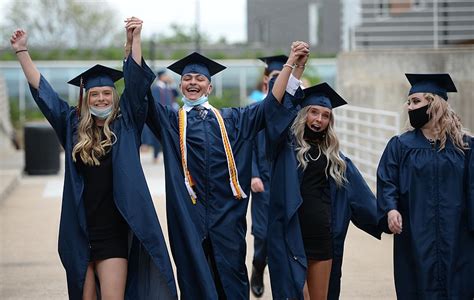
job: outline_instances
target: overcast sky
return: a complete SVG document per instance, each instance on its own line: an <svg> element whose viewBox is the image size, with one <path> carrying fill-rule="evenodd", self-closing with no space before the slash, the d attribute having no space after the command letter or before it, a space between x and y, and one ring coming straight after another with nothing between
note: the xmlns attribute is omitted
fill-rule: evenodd
<svg viewBox="0 0 474 300"><path fill-rule="evenodd" d="M200 30L208 35L212 40L216 40L220 37L224 36L230 42L246 41L246 6L247 0L141 0L106 0L119 10L121 19L132 15L141 18L144 22L143 35L147 37L155 33L167 33L171 23L176 23L184 25L188 27L194 24L196 17L196 11L197 3L199 3L200 21Z"/></svg>

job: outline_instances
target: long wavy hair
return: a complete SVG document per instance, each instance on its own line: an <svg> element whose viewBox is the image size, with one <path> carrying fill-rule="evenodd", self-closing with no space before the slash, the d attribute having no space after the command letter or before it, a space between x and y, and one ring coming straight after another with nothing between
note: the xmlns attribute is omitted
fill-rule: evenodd
<svg viewBox="0 0 474 300"><path fill-rule="evenodd" d="M334 115L331 113L326 135L323 141L319 145L321 151L325 154L328 159L328 162L325 169L326 176L331 176L335 181L338 187L343 186L347 181L345 176L346 168L346 163L341 157L339 151L339 141L334 130ZM308 106L301 109L298 113L291 127L291 131L295 137L296 143L296 149L297 153L296 156L299 163L297 167L302 167L304 171L308 165L307 154L310 149L309 143L304 140L304 133L308 112L311 106Z"/></svg>
<svg viewBox="0 0 474 300"><path fill-rule="evenodd" d="M113 88L113 109L111 114L106 119L103 126L103 130L96 124L89 110L89 89L86 93L86 98L82 101L81 114L78 129L78 138L72 152L73 161L76 162L76 156L79 155L84 164L91 166L96 166L100 165L99 158L105 155L108 148L114 144L117 138L110 128L110 123L115 119L119 112L119 95L115 88ZM105 140L102 140L102 131L105 136Z"/></svg>
<svg viewBox="0 0 474 300"><path fill-rule="evenodd" d="M440 141L440 145L439 152L445 148L447 138L450 138L455 146L457 148L461 151L468 148L468 144L463 141L463 135L471 135L468 130L464 128L458 115L454 111L447 101L435 94L429 93L424 93L423 95L428 101L430 106L427 112L434 125L435 138ZM414 128L410 127L408 128L411 130Z"/></svg>

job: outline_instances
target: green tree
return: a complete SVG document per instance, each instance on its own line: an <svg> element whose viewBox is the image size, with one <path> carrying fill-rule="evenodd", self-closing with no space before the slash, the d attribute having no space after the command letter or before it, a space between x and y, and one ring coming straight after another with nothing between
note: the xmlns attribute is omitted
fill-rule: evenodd
<svg viewBox="0 0 474 300"><path fill-rule="evenodd" d="M45 48L55 48L64 50L72 48L84 48L95 49L109 46L119 30L120 26L111 24L120 24L116 17L116 10L106 1L99 1L61 0L11 0L6 6L5 18L2 31L5 36L6 28L11 28L9 35L15 28L24 28L29 34L29 43L33 46Z"/></svg>

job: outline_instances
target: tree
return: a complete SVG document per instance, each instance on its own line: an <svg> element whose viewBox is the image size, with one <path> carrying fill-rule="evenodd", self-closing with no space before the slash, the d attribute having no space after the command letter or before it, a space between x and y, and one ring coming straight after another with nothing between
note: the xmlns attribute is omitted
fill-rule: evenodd
<svg viewBox="0 0 474 300"><path fill-rule="evenodd" d="M5 16L6 16L5 27L12 28L11 31L17 28L24 28L29 34L29 43L34 46L63 49L72 48L80 48L96 49L110 45L120 29L120 23L115 19L116 12L107 1L90 1L86 2L78 0L11 0L7 6Z"/></svg>

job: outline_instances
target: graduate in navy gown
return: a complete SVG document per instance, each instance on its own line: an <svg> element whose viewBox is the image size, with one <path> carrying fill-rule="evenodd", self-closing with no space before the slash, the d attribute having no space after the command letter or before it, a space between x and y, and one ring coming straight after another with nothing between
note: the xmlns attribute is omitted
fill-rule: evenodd
<svg viewBox="0 0 474 300"><path fill-rule="evenodd" d="M69 299L177 299L177 291L166 245L141 166L139 157L140 135L146 115L147 104L135 105L145 96L155 76L144 69L141 55L140 36L143 21L130 17L126 22L127 40L133 54L124 60L123 72L100 65L94 66L68 82L81 88L78 107L72 107L58 95L36 68L28 53L26 31L16 30L11 37L11 43L28 81L34 100L55 131L65 152L65 171L58 248L61 261L66 271ZM125 76L125 89L120 99L113 83ZM81 93L84 86L85 90L84 101Z"/></svg>
<svg viewBox="0 0 474 300"><path fill-rule="evenodd" d="M387 232L394 233L394 271L396 292L399 299L474 299L474 179L473 174L474 170L472 154L473 139L463 128L459 118L449 104L447 92L456 92L456 88L449 74L406 74L411 86L407 102L409 120L411 128L401 135L393 137L388 143L379 164L377 174L377 193L379 214L383 217Z"/></svg>
<svg viewBox="0 0 474 300"><path fill-rule="evenodd" d="M341 272L345 237L350 221L363 230L379 239L381 234L378 226L376 200L370 189L353 163L339 151L339 143L334 130L334 118L333 109L346 103L328 84L324 83L305 89L302 97L300 89L296 94L296 98L285 95L281 89L275 89L280 80L286 80L289 71L284 68L277 79L273 90L274 98L285 101L281 104L277 102L267 106L266 116L270 125L267 125L266 136L272 146L272 171L268 233L268 248L269 266L273 299L303 299L303 290L306 282L310 299L339 299ZM286 113L281 113L281 107L288 107ZM291 99L293 104L284 103Z"/></svg>
<svg viewBox="0 0 474 300"><path fill-rule="evenodd" d="M256 135L253 146L252 167L251 192L252 191L251 211L252 223L251 232L254 237L254 254L252 262L252 271L250 280L251 290L255 297L261 297L264 292L264 279L263 281L264 270L267 264L267 240L266 242L270 188L270 171L271 167L267 158L265 147L266 142L264 129ZM268 87L270 79L276 77L279 73L289 58L285 55L277 55L275 56L262 57L260 58L266 65L263 75L262 82L262 92L261 99L255 102L263 100L268 93ZM298 68L304 68L304 66L298 66Z"/></svg>
<svg viewBox="0 0 474 300"><path fill-rule="evenodd" d="M268 99L244 108L234 108L216 109L207 101L212 89L211 77L226 67L195 52L176 62L167 68L181 75L180 86L184 104L177 112L170 107L156 103L149 108L147 123L159 138L163 147L166 179L166 194L168 227L171 247L176 264L178 280L181 296L186 299L249 299L248 275L245 263L246 251L246 215L250 190L253 140L256 135L265 125L264 104ZM292 65L296 55L305 55L309 51L306 43L298 42L293 48L288 62ZM302 76L295 73L296 78Z"/></svg>

